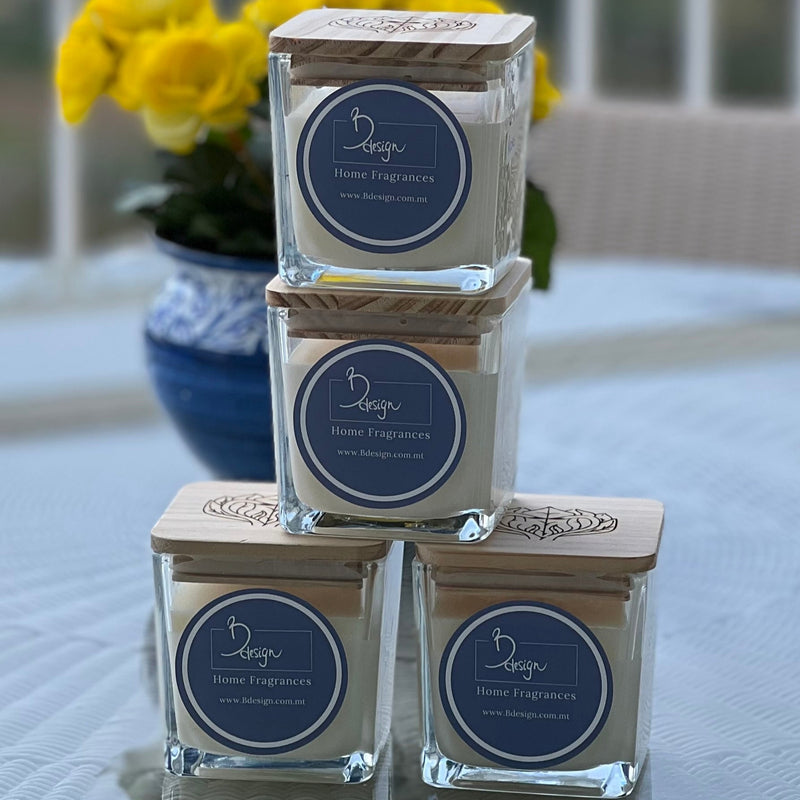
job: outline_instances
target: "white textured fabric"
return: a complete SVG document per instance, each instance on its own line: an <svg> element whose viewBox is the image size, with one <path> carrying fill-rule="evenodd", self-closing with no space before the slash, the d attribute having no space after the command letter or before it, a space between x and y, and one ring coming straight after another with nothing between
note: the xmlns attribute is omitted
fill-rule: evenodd
<svg viewBox="0 0 800 800"><path fill-rule="evenodd" d="M795 513L800 485L800 327L797 316L800 278L762 274L733 278L723 271L662 268L648 280L646 271L608 265L562 266L555 292L536 299L531 326L532 352L523 408L519 490L657 497L667 504L667 521L658 573L659 625L651 757L637 795L643 800L799 800L800 786L800 541ZM204 477L174 433L165 425L6 443L0 454L0 501L4 568L0 582L0 798L7 800L142 800L204 798L361 800L375 795L320 787L294 787L277 793L229 784L163 783L159 768L159 718L153 700L145 641L152 601L148 531L181 484ZM407 626L401 639L395 724L394 798L456 800L468 793L436 793L421 786L416 776L416 700L413 640ZM789 336L753 347L750 339L777 320L788 326ZM694 359L690 342L721 330L726 335L704 351L702 363ZM647 360L654 332L672 357ZM561 360L570 347L581 355L578 368ZM631 357L620 363L620 347Z"/></svg>

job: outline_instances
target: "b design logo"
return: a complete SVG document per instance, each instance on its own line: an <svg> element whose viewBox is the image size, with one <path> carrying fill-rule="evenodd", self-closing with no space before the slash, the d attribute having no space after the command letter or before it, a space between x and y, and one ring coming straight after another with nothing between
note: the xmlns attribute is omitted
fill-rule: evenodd
<svg viewBox="0 0 800 800"><path fill-rule="evenodd" d="M523 642L517 642L514 637L504 634L499 626L492 630L492 640L479 639L475 643L475 680L500 683L517 683L533 685L548 685L571 686L577 685L577 647L570 645Z"/></svg>
<svg viewBox="0 0 800 800"><path fill-rule="evenodd" d="M311 672L313 668L312 659L312 631L299 631L255 630L232 615L227 619L226 628L211 628L212 661L211 668L215 670L231 670L279 672Z"/></svg>
<svg viewBox="0 0 800 800"><path fill-rule="evenodd" d="M346 366L344 379L333 379L329 381L330 404L330 422L368 421L386 423L414 425L431 425L432 384L373 381L352 366Z"/></svg>
<svg viewBox="0 0 800 800"><path fill-rule="evenodd" d="M437 129L435 125L416 124L393 121L380 121L361 111L360 106L353 106L347 120L340 119L334 120L334 163L370 165L377 164L432 169L436 168L437 152Z"/></svg>
<svg viewBox="0 0 800 800"><path fill-rule="evenodd" d="M439 665L439 692L444 712L456 732L471 748L495 764L532 769L562 764L587 747L601 730L610 712L613 695L613 677L608 659L597 637L579 620L556 606L530 601L513 601L484 608L462 623L444 648Z"/></svg>
<svg viewBox="0 0 800 800"><path fill-rule="evenodd" d="M295 395L293 417L295 440L304 464L325 488L354 505L372 508L399 508L423 499L438 490L454 473L465 448L467 421L463 403L453 380L433 359L410 345L390 340L363 340L341 346L321 358L306 374Z"/></svg>
<svg viewBox="0 0 800 800"><path fill-rule="evenodd" d="M278 591L252 588L236 591L213 599L193 616L181 634L174 660L176 686L184 707L203 732L235 752L268 755L293 751L319 736L332 722L342 705L347 689L348 676L345 650L335 628L317 609L298 597Z"/></svg>
<svg viewBox="0 0 800 800"><path fill-rule="evenodd" d="M340 241L366 252L383 253L408 252L434 240L453 224L467 202L472 178L472 159L466 134L452 110L437 96L413 84L392 80L365 80L346 85L323 99L312 111L302 128L296 150L297 179L303 199L319 224Z"/></svg>

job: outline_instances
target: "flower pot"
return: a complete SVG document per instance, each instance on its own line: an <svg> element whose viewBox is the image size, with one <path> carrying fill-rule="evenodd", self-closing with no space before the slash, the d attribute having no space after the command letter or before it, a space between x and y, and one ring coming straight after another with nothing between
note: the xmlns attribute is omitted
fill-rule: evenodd
<svg viewBox="0 0 800 800"><path fill-rule="evenodd" d="M164 240L157 240L158 248L173 258L177 267L150 308L146 323L145 340L149 373L160 402L195 455L219 478L250 480L274 480L275 473L267 348L265 286L277 270L275 263L225 256L189 249Z"/></svg>

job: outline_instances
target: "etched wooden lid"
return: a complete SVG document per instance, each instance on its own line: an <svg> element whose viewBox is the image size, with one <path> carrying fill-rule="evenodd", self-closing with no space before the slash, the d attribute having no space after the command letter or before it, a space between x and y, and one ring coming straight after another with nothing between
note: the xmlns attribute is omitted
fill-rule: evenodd
<svg viewBox="0 0 800 800"><path fill-rule="evenodd" d="M154 552L195 556L236 556L246 559L300 560L305 559L343 562L379 560L387 555L390 543L382 541L332 538L313 535L292 535L285 532L278 522L276 485L271 483L201 482L183 486L152 530L151 545Z"/></svg>
<svg viewBox="0 0 800 800"><path fill-rule="evenodd" d="M483 542L467 545L417 545L417 556L422 562L443 567L460 567L504 571L549 571L569 574L588 573L608 575L646 572L655 567L662 532L664 511L662 503L653 500L570 496L518 495L490 537Z"/></svg>
<svg viewBox="0 0 800 800"><path fill-rule="evenodd" d="M509 58L533 40L536 24L532 17L515 14L468 14L437 12L414 12L324 8L310 10L296 16L272 31L270 35L271 52L333 57L360 57L444 62L478 63Z"/></svg>
<svg viewBox="0 0 800 800"><path fill-rule="evenodd" d="M484 317L501 315L510 307L523 290L531 286L531 260L520 257L503 278L491 289L480 295L467 295L409 292L381 292L346 289L332 290L328 288L322 290L315 287L292 288L279 277L275 277L266 288L267 304L272 307L296 309L335 310L369 313L458 317Z"/></svg>

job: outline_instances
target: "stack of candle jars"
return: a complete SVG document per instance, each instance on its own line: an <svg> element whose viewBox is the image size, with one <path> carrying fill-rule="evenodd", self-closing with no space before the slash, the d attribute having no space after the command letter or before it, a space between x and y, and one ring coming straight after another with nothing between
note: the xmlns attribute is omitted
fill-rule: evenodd
<svg viewBox="0 0 800 800"><path fill-rule="evenodd" d="M201 483L183 489L153 531L169 770L179 775L357 783L371 778L389 736L403 541L416 543L415 578L423 726L420 761L423 779L434 786L617 797L632 791L646 753L652 649L648 573L656 563L662 508L652 501L514 495L531 263L519 257L526 137L531 101L534 21L519 15L420 14L323 9L303 13L271 33L270 69L280 274L267 288L278 485Z"/></svg>

